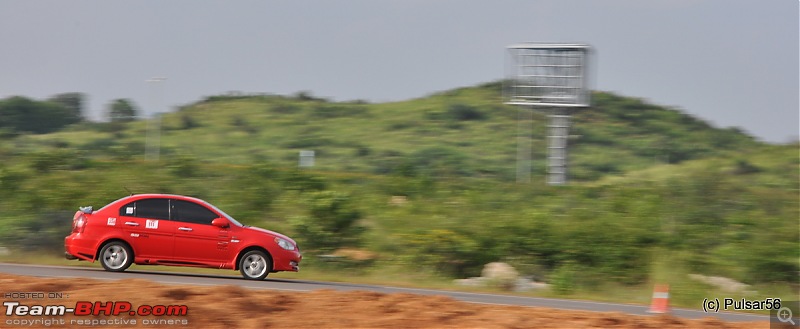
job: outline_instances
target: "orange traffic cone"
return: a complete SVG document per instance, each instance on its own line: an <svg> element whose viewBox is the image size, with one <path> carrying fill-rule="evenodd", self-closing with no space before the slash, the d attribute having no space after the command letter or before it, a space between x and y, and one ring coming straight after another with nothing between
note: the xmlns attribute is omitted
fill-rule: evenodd
<svg viewBox="0 0 800 329"><path fill-rule="evenodd" d="M654 289L651 306L647 313L668 313L669 311L668 307L669 293L669 286L664 284L656 284Z"/></svg>

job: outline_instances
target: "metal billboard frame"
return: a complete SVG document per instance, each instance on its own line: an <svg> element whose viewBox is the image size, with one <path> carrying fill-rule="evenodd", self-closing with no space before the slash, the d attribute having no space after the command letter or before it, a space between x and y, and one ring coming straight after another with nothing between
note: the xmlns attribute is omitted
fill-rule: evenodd
<svg viewBox="0 0 800 329"><path fill-rule="evenodd" d="M504 104L521 106L521 112L527 107L544 109L549 118L547 142L548 148L548 185L565 185L567 180L567 144L572 109L590 107L591 97L589 82L589 72L590 60L593 50L590 45L574 43L520 43L508 46L507 50L510 60L506 62L506 78L503 84ZM529 182L530 168L530 146L525 150L520 122L518 136L518 149L517 182Z"/></svg>

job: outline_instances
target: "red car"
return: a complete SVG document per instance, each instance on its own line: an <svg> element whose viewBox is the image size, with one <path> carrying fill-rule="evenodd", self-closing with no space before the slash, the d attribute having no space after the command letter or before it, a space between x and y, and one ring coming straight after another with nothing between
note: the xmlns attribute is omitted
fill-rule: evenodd
<svg viewBox="0 0 800 329"><path fill-rule="evenodd" d="M89 207L83 207L74 215L72 233L65 238L65 258L92 261L98 260L106 270L115 272L124 271L133 263L140 265L161 265L202 267L239 270L245 279L261 280L271 273L282 271L298 271L302 256L295 241L280 233L241 224L221 210L202 200L186 196L157 194L138 194L117 200L96 211Z"/></svg>

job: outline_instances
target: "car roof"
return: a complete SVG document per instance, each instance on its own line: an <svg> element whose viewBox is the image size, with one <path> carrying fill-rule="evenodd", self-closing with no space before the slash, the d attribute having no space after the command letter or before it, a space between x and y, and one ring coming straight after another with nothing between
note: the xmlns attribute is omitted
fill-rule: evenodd
<svg viewBox="0 0 800 329"><path fill-rule="evenodd" d="M180 199L189 201L193 201L199 203L208 203L201 199L193 197L181 195L171 194L165 194L149 193L147 194L135 194L128 196L122 198L112 203L114 203L125 200L128 201L133 201L142 199L153 198L163 198Z"/></svg>

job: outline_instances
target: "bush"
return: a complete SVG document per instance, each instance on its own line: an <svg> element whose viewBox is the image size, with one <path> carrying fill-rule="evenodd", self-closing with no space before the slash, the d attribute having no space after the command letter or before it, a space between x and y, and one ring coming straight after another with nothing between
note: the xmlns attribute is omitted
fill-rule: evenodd
<svg viewBox="0 0 800 329"><path fill-rule="evenodd" d="M372 153L372 149L368 146L364 145L357 145L356 148L355 152L355 156L360 157L364 157L368 156Z"/></svg>
<svg viewBox="0 0 800 329"><path fill-rule="evenodd" d="M362 106L354 105L326 104L321 104L312 109L311 114L312 118L323 119L330 119L334 118L347 117L360 116L366 114L367 112L366 108Z"/></svg>
<svg viewBox="0 0 800 329"><path fill-rule="evenodd" d="M37 134L54 132L81 120L80 113L76 113L63 105L55 102L42 101L38 101L19 96L15 96L6 99L0 100L0 128L6 128L15 133L24 132L36 133Z"/></svg>
<svg viewBox="0 0 800 329"><path fill-rule="evenodd" d="M464 277L480 273L480 269L486 260L482 255L487 251L482 249L478 243L467 236L448 229L438 229L423 233L412 234L404 236L406 254L410 256L412 264L424 268L431 268L450 276L459 277Z"/></svg>
<svg viewBox="0 0 800 329"><path fill-rule="evenodd" d="M310 149L333 145L334 141L330 138L313 135L300 135L296 136L290 137L287 141L283 143L283 147L287 148L296 149Z"/></svg>
<svg viewBox="0 0 800 329"><path fill-rule="evenodd" d="M192 156L188 155L180 155L171 157L167 166L172 174L178 177L183 178L189 178L196 177L199 172L198 159Z"/></svg>
<svg viewBox="0 0 800 329"><path fill-rule="evenodd" d="M9 245L16 246L24 250L63 250L64 237L68 235L71 230L71 221L74 211L64 211L43 211L29 218L23 218L18 225L11 228L5 228L0 236L0 239Z"/></svg>
<svg viewBox="0 0 800 329"><path fill-rule="evenodd" d="M273 105L269 108L271 112L279 114L293 114L302 111L303 109L302 107L292 104L287 103L285 104L277 104Z"/></svg>
<svg viewBox="0 0 800 329"><path fill-rule="evenodd" d="M180 118L181 124L179 129L187 130L190 129L201 127L201 124L191 115L184 113L180 115Z"/></svg>
<svg viewBox="0 0 800 329"><path fill-rule="evenodd" d="M106 152L107 151L114 146L117 145L117 140L110 138L98 138L100 139L95 139L81 146L81 149L88 151Z"/></svg>
<svg viewBox="0 0 800 329"><path fill-rule="evenodd" d="M91 166L91 163L87 157L79 152L66 149L57 150L48 152L39 152L28 154L31 168L40 173L47 173L53 170L76 170L85 169Z"/></svg>
<svg viewBox="0 0 800 329"><path fill-rule="evenodd" d="M762 171L762 169L746 160L742 159L738 159L735 166L734 173L738 175L743 175L757 173Z"/></svg>
<svg viewBox="0 0 800 329"><path fill-rule="evenodd" d="M561 295L567 295L573 293L576 287L575 277L576 267L573 263L567 262L562 264L553 271L548 280L554 292Z"/></svg>
<svg viewBox="0 0 800 329"><path fill-rule="evenodd" d="M390 131L394 131L401 130L413 127L417 124L413 121L391 121L386 128L386 130Z"/></svg>
<svg viewBox="0 0 800 329"><path fill-rule="evenodd" d="M408 156L403 165L408 166L415 175L424 174L434 177L463 176L470 175L474 170L469 166L468 161L469 157L459 150L447 147L427 147L419 150Z"/></svg>
<svg viewBox="0 0 800 329"><path fill-rule="evenodd" d="M107 152L112 158L118 161L129 161L137 157L141 157L144 153L145 147L144 143L136 141L130 141L132 142L127 142L121 145L116 145L109 148Z"/></svg>
<svg viewBox="0 0 800 329"><path fill-rule="evenodd" d="M361 240L361 236L367 229L357 223L362 216L360 211L356 209L350 196L346 194L331 191L311 192L307 197L308 215L294 218L290 222L303 246L311 250L329 252L345 246L358 246Z"/></svg>
<svg viewBox="0 0 800 329"><path fill-rule="evenodd" d="M28 178L22 173L5 168L0 165L0 195L4 195L6 194L11 195L19 189L23 182Z"/></svg>
<svg viewBox="0 0 800 329"><path fill-rule="evenodd" d="M283 188L287 190L292 190L302 192L324 191L327 187L327 184L323 178L300 170L293 170L286 173L280 177Z"/></svg>
<svg viewBox="0 0 800 329"><path fill-rule="evenodd" d="M484 120L487 118L486 114L482 112L477 108L469 105L463 104L453 104L448 107L447 111L447 115L451 118L455 120L462 121L471 121Z"/></svg>
<svg viewBox="0 0 800 329"><path fill-rule="evenodd" d="M237 187L235 191L229 191L225 197L231 203L236 205L230 207L230 214L244 223L258 225L259 221L270 217L273 210L273 204L283 192L278 181L274 179L277 174L272 168L266 165L257 165L237 174L230 184Z"/></svg>
<svg viewBox="0 0 800 329"><path fill-rule="evenodd" d="M772 241L762 244L754 244L749 251L746 263L746 273L745 277L754 283L777 282L787 282L796 283L800 278L800 266L797 265L800 258L796 241L794 242L779 241L779 242Z"/></svg>

